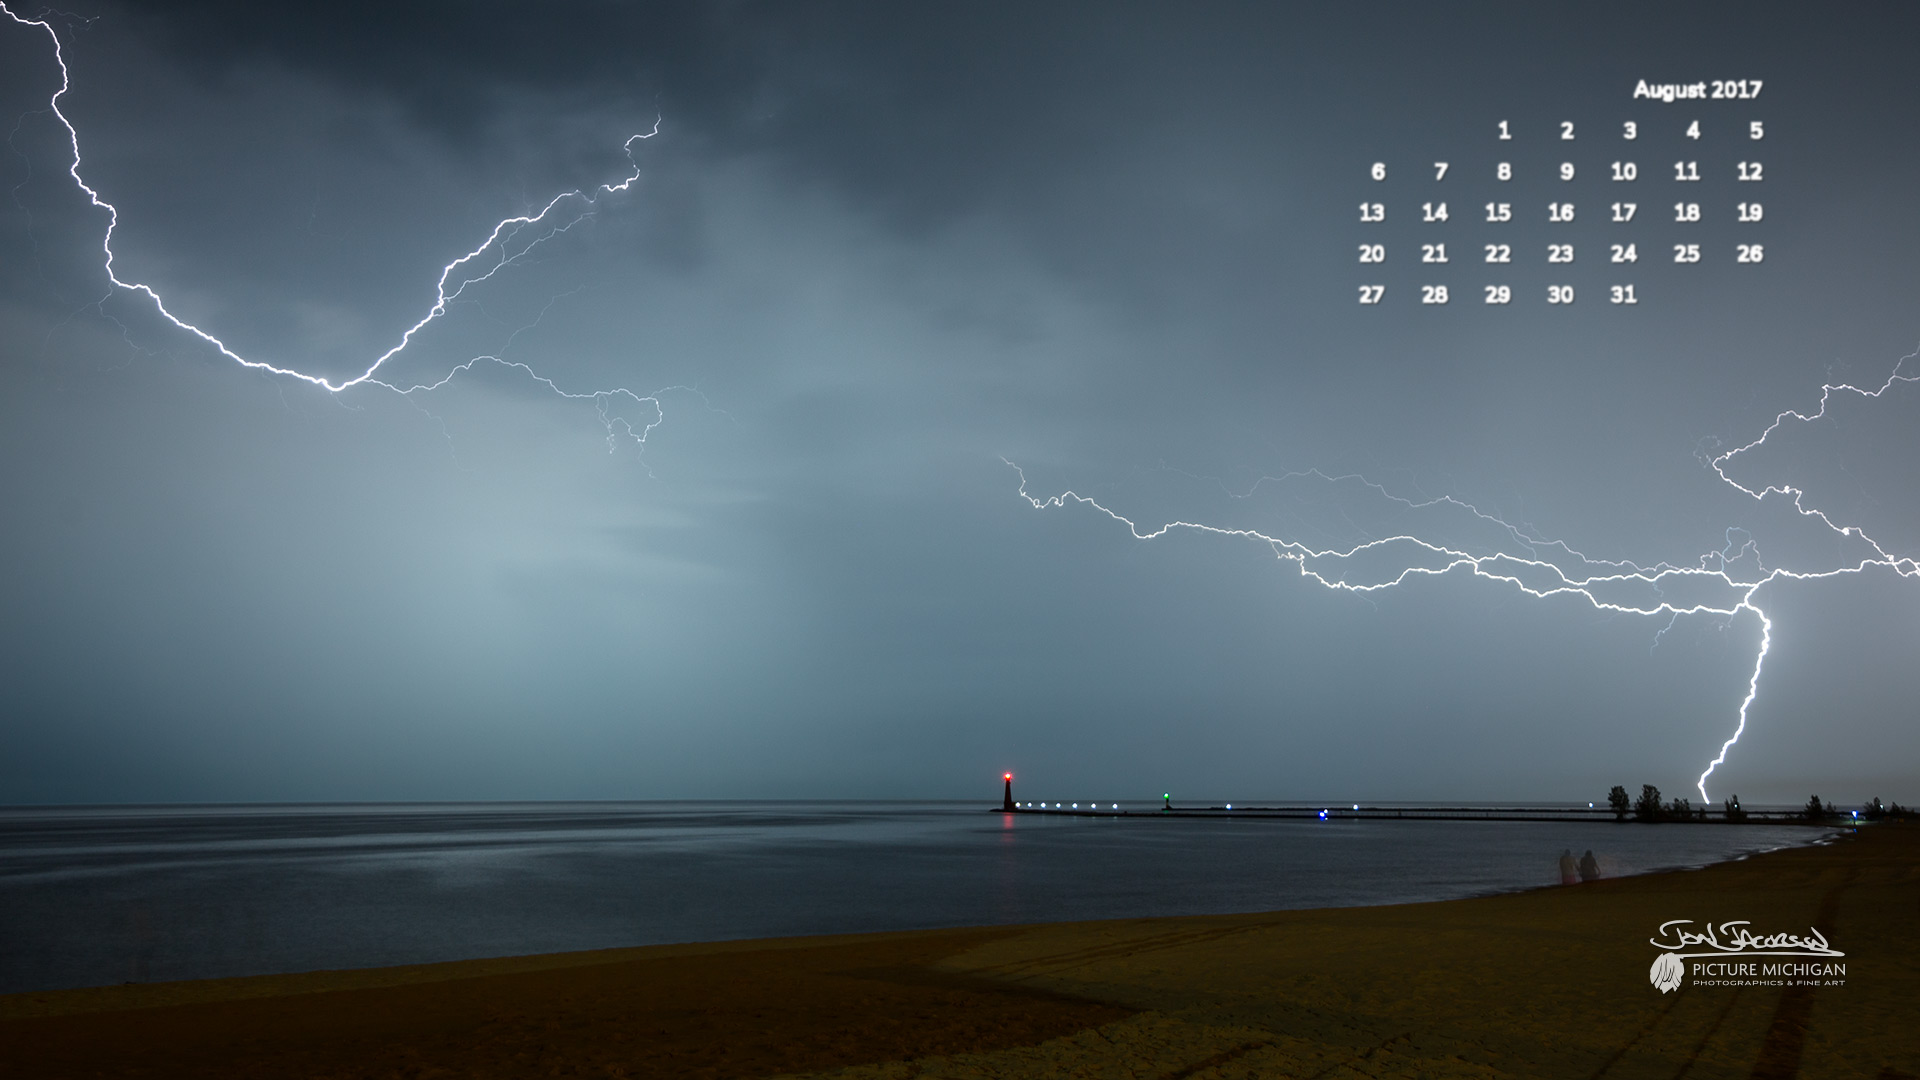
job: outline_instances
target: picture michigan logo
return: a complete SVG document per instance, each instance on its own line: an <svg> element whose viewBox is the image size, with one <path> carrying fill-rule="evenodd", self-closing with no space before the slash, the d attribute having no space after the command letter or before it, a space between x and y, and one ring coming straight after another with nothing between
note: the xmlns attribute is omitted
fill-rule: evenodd
<svg viewBox="0 0 1920 1080"><path fill-rule="evenodd" d="M1786 933L1756 934L1747 920L1700 924L1685 919L1662 922L1657 935L1648 941L1660 951L1649 971L1649 982L1663 994L1676 990L1689 979L1699 986L1844 986L1846 974L1845 953L1833 948L1818 928L1810 928L1806 934Z"/></svg>

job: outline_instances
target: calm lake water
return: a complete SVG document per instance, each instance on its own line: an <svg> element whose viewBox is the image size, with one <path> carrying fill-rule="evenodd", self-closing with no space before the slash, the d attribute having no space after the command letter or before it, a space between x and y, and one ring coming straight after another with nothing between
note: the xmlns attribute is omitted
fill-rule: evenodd
<svg viewBox="0 0 1920 1080"><path fill-rule="evenodd" d="M792 802L31 808L0 809L0 992L383 965L646 944L854 931L1379 904L1460 897L1556 883L1561 850L1593 850L1608 876L1708 863L1819 838L1818 830L1781 826L1717 827L1515 822L1020 818L985 812L981 803Z"/></svg>

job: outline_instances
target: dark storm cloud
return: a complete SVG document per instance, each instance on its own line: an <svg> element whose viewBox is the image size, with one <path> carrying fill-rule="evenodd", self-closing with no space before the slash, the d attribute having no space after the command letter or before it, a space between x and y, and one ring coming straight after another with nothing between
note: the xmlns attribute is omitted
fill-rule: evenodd
<svg viewBox="0 0 1920 1080"><path fill-rule="evenodd" d="M143 30L205 78L263 61L394 96L429 130L448 136L468 134L517 94L662 112L728 147L777 153L844 184L859 202L888 202L911 218L960 214L982 201L1006 204L1058 193L1063 160L1127 170L1142 156L1179 149L1152 141L1182 127L1217 149L1306 106L1398 125L1390 113L1440 79L1452 90L1510 99L1512 86L1559 72L1666 71L1725 57L1766 70L1850 58L1847 91L1867 95L1895 92L1901 84L1896 59L1903 36L1920 17L1900 10L1808 12L1799 6L1618 4L1578 11L1508 3L1462 3L1442 8L1241 3L1157 4L613 3L246 4L222 0L189 0L128 8Z"/></svg>
<svg viewBox="0 0 1920 1080"><path fill-rule="evenodd" d="M753 60L753 21L738 19L727 7L689 3L631 4L566 2L550 4L466 3L383 4L374 2L268 5L202 0L130 7L142 30L206 78L216 78L240 65L266 62L385 93L402 101L424 126L451 136L469 135L513 93L608 94L629 107L645 107L671 86L680 106L723 118L751 96L763 62Z"/></svg>
<svg viewBox="0 0 1920 1080"><path fill-rule="evenodd" d="M627 4L258 5L197 2L132 9L144 35L207 80L249 65L272 64L398 101L424 130L440 138L473 139L501 110L522 102L663 114L669 124L731 153L767 154L844 189L858 206L883 209L900 224L919 229L988 208L1036 219L1086 203L1092 182L1097 205L1113 195L1082 170L1129 171L1143 158L1192 150L1161 139L1171 126L1208 139L1271 103L1277 91L1309 91L1316 77L1336 73L1335 62L1297 51L1275 64L1274 39L1340 31L1334 11L1288 12L1269 5L1200 5L1172 23L1153 5ZM1095 206L1068 227L1080 233L1118 226ZM1142 204L1124 225L1129 231L1153 228Z"/></svg>

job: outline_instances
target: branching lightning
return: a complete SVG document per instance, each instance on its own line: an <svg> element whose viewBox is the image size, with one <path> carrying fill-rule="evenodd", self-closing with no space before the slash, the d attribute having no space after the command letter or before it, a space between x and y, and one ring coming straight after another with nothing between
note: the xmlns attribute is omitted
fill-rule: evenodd
<svg viewBox="0 0 1920 1080"><path fill-rule="evenodd" d="M1402 585L1413 579L1461 571L1514 588L1532 598L1564 597L1584 601L1599 611L1668 618L1655 640L1683 616L1711 616L1731 620L1748 614L1758 621L1762 635L1733 732L1695 782L1703 800L1709 800L1705 783L1744 733L1772 641L1773 622L1756 598L1772 582L1819 580L1884 568L1906 578L1920 578L1920 566L1912 556L1894 554L1858 526L1836 522L1828 513L1807 504L1804 490L1784 483L1755 488L1737 480L1727 471L1735 459L1758 449L1785 425L1820 420L1837 394L1879 399L1898 384L1920 382L1920 378L1902 371L1918 354L1902 358L1879 389L1864 389L1848 384L1823 385L1818 409L1810 413L1785 410L1753 441L1702 459L1721 480L1752 499L1786 498L1799 515L1816 521L1860 549L1857 561L1827 570L1799 570L1765 565L1750 534L1736 546L1731 528L1724 549L1706 553L1690 566L1661 562L1650 566L1592 558L1557 540L1546 540L1451 495L1413 501L1357 475L1331 476L1314 469L1260 480L1315 479L1329 484L1358 483L1380 497L1416 511L1445 506L1466 511L1512 538L1516 550L1476 554L1405 534L1373 539L1346 548L1321 548L1256 530L1177 520L1148 529L1092 498L1069 491L1045 498L1030 494L1024 469L1008 460L1019 476L1019 495L1035 509L1064 508L1070 503L1088 507L1125 526L1136 540L1149 541L1183 530L1251 540L1268 546L1279 559L1294 563L1301 575L1330 590L1364 595ZM1669 586L1707 586L1721 598L1686 602L1668 598ZM1372 580L1358 580L1360 560L1379 561L1384 556L1399 572ZM1733 566L1751 553L1752 573L1736 573Z"/></svg>
<svg viewBox="0 0 1920 1080"><path fill-rule="evenodd" d="M212 333L174 314L154 287L118 276L112 242L119 223L118 210L82 177L79 135L75 126L59 106L71 87L71 78L60 37L48 20L23 17L0 0L0 11L17 25L45 31L60 72L60 86L49 99L47 109L65 130L72 155L67 173L93 207L106 211L109 220L101 242L103 268L113 289L144 295L161 317L242 367L301 381L335 394L366 384L404 395L434 391L481 362L519 370L561 398L591 402L606 429L611 450L622 435L640 445L665 418L661 396L672 391L700 392L680 385L644 393L623 387L571 392L524 363L493 355L477 356L457 365L436 381L407 384L382 378L382 368L409 347L417 335L448 312L449 306L469 288L487 281L546 241L565 232L591 212L602 196L629 191L642 173L633 156L635 144L659 134L658 118L650 131L629 137L622 146L634 171L621 180L557 194L537 212L499 220L479 245L445 265L438 278L433 302L425 314L400 334L398 341L350 378L332 379L280 364L242 356ZM637 422L609 412L614 402L624 399L651 412L651 417Z"/></svg>
<svg viewBox="0 0 1920 1080"><path fill-rule="evenodd" d="M1685 615L1733 620L1749 614L1760 624L1761 636L1734 730L1695 782L1704 801L1708 779L1744 733L1772 642L1773 622L1756 598L1772 582L1818 580L1885 568L1904 578L1920 578L1920 565L1913 556L1896 554L1857 525L1844 524L1808 502L1804 490L1786 483L1754 487L1729 474L1735 460L1760 448L1785 426L1821 420L1837 395L1880 399L1898 384L1920 382L1920 376L1903 373L1911 355L1899 362L1880 388L1866 389L1843 383L1823 385L1817 410L1783 410L1755 440L1701 459L1721 481L1757 502L1785 499L1799 516L1818 522L1860 552L1855 562L1830 569L1806 570L1766 566L1751 535L1736 546L1731 529L1724 549L1707 552L1689 565L1598 559L1451 496L1408 499L1358 475L1333 476L1314 470L1265 480L1311 479L1331 485L1354 483L1413 512L1447 506L1470 514L1509 537L1512 549L1473 553L1408 534L1373 538L1349 547L1321 547L1260 531L1179 520L1149 528L1071 489L1046 498L1030 494L1024 469L1007 462L1019 475L1019 494L1034 510L1085 505L1125 527L1136 540L1149 541L1183 530L1256 541L1323 588L1363 596L1423 578L1463 571L1538 599L1561 597L1586 602L1598 611L1666 618L1654 642ZM489 280L541 244L567 231L591 212L601 197L629 191L641 176L633 146L659 133L659 123L622 144L634 171L622 179L556 195L538 211L499 220L476 247L443 266L428 310L355 376L336 379L241 355L216 335L176 315L152 285L119 277L112 243L119 211L82 177L79 132L60 106L72 83L60 36L47 19L23 17L0 0L0 11L16 25L45 32L61 76L46 108L65 130L72 157L67 173L92 206L109 217L101 242L102 267L113 290L141 294L161 317L242 367L298 381L337 394L366 384L406 396L435 391L482 362L517 369L561 398L592 402L613 449L622 436L641 445L665 418L660 396L681 386L644 393L625 388L571 392L527 364L497 355L473 356L432 381L394 380L383 370L470 288ZM1672 586L1708 587L1715 598L1678 600L1668 594ZM634 422L609 410L620 400L645 408L650 418ZM1383 560L1399 571L1367 580L1364 567ZM1698 588L1678 588L1682 595L1697 595Z"/></svg>

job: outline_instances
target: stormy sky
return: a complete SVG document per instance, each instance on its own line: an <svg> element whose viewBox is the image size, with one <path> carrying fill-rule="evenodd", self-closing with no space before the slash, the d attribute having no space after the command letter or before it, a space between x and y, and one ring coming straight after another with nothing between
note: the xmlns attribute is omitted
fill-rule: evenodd
<svg viewBox="0 0 1920 1080"><path fill-rule="evenodd" d="M1723 482L1705 463L1841 381L1877 389L1920 341L1918 15L1895 6L1418 4L96 4L50 18L65 47L84 178L119 210L114 268L243 356L337 381L361 372L431 308L440 271L506 219L639 171L630 189L571 204L381 369L399 387L456 376L434 391L328 390L237 365L107 280L102 212L73 183L67 134L47 105L61 78L46 32L0 19L0 387L0 802L739 797L994 797L1005 769L1035 798L1601 799L1613 783L1685 794L1736 724L1762 635L1758 616L1630 616L1456 572L1362 595L1325 589L1259 541L1184 529L1147 543L1087 505L1036 510L1020 493L1088 495L1148 530L1179 519L1341 549L1399 534L1482 555L1560 540L1592 559L1689 566L1727 550L1741 575L1857 567L1863 545ZM1920 799L1920 584L1872 566L1840 577L1769 583L1754 598L1774 625L1746 731L1708 787L1750 801ZM1755 489L1781 483L1900 554L1920 550L1914 475L1920 385L1897 383L1876 400L1848 396L1729 467ZM1763 80L1751 101L1635 101L1638 83ZM1641 217L1615 225L1607 207L1631 196ZM1511 201L1514 221L1486 224L1486 202ZM1511 265L1483 263L1486 242L1511 244Z"/></svg>

